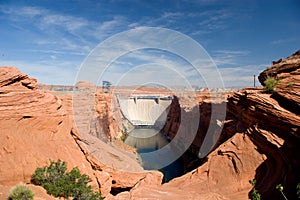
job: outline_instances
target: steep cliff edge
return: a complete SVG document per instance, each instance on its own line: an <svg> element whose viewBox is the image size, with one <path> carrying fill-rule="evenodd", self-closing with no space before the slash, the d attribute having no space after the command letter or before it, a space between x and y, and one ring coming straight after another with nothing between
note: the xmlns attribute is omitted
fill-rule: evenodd
<svg viewBox="0 0 300 200"><path fill-rule="evenodd" d="M276 63L261 74L259 79L263 83L266 78L266 75L280 78L280 83L275 89L274 94L268 94L264 92L263 88L245 89L236 92L228 96L227 101L227 114L222 133L220 139L221 143L204 159L202 165L196 169L159 187L155 186L148 187L142 185L138 185L129 192L119 194L116 198L109 195L108 199L174 199L249 199L249 193L252 188L248 181L255 179L257 182L256 187L261 194L263 199L281 199L281 195L275 186L280 183L284 186L284 191L289 199L296 199L296 186L300 181L300 163L299 156L300 134L299 97L300 91L299 87L300 81L299 72L300 68L299 51L286 59ZM180 122L176 122L174 127L167 127L174 135Z"/></svg>

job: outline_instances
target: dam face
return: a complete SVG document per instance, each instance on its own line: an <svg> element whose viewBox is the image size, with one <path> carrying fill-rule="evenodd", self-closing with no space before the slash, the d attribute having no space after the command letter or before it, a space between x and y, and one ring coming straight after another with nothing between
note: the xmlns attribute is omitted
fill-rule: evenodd
<svg viewBox="0 0 300 200"><path fill-rule="evenodd" d="M163 181L166 182L183 174L183 166L181 158L177 158L177 154L173 152L172 146L168 146L169 142L165 136L160 132L167 122L167 118L173 98L169 96L165 97L147 95L149 96L133 96L125 98L118 98L119 104L124 117L132 123L136 127L128 133L124 143L135 148L139 154L141 159L141 164L145 170L160 170L164 175ZM166 165L166 156L173 161Z"/></svg>
<svg viewBox="0 0 300 200"><path fill-rule="evenodd" d="M119 99L119 103L124 116L135 126L146 125L152 126L156 126L160 127L160 126L165 124L168 111L170 105L172 101L172 97L167 97L163 98L158 96L134 96L136 97L124 98L117 98Z"/></svg>

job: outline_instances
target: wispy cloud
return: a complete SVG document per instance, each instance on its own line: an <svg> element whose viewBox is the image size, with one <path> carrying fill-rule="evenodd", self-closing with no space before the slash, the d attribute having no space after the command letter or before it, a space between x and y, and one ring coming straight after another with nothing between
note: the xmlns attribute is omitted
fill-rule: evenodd
<svg viewBox="0 0 300 200"><path fill-rule="evenodd" d="M54 14L47 14L47 12L45 12L43 17L41 18L41 22L40 27L41 27L45 29L49 28L54 28L58 27L66 30L72 33L81 29L89 25L89 22L86 20L82 18L75 17L66 15Z"/></svg>
<svg viewBox="0 0 300 200"><path fill-rule="evenodd" d="M79 54L82 54L82 52L88 52L92 49L88 46L91 44L81 39L82 31L83 29L91 26L90 22L80 17L76 17L69 15L57 13L40 7L9 7L5 8L2 6L0 11L7 15L9 20L13 22L13 24L21 29L26 30L30 28L29 34L34 31L39 34L35 37L31 38L32 42L39 45L43 46L45 48L51 48L51 50L62 50L60 49L70 50L73 55L75 51Z"/></svg>
<svg viewBox="0 0 300 200"><path fill-rule="evenodd" d="M285 39L280 39L271 41L270 44L275 45L280 45L294 42L299 41L300 41L300 39L298 38L287 38Z"/></svg>
<svg viewBox="0 0 300 200"><path fill-rule="evenodd" d="M162 18L176 18L180 17L184 15L184 13L180 12L165 12L162 16Z"/></svg>
<svg viewBox="0 0 300 200"><path fill-rule="evenodd" d="M0 11L5 14L10 15L13 17L15 15L21 16L34 17L43 13L43 11L38 9L35 7L25 7L17 8L17 9L12 7L0 5ZM16 20L18 18L13 18L14 19Z"/></svg>
<svg viewBox="0 0 300 200"><path fill-rule="evenodd" d="M30 23L34 23L34 25L41 29L54 29L59 27L60 29L64 29L67 31L71 32L76 31L84 27L89 25L88 21L80 17L75 17L70 15L54 13L55 12L39 7L29 7L25 6L27 7L14 8L10 7L6 8L2 7L1 11L6 14L9 15L10 19L14 21L25 21L30 20Z"/></svg>
<svg viewBox="0 0 300 200"><path fill-rule="evenodd" d="M129 23L125 17L118 15L114 16L111 16L113 17L109 20L104 21L101 23L95 23L94 21L93 26L95 28L90 30L90 34L94 36L96 38L100 40L102 40L108 38L108 37L117 33L121 31L124 31L132 27L129 26L134 26L133 24Z"/></svg>
<svg viewBox="0 0 300 200"><path fill-rule="evenodd" d="M36 49L27 49L26 51L38 53L54 54L59 54L64 55L68 54L75 55L86 55L85 53L75 52L66 51L58 50L54 50L46 49L48 50Z"/></svg>
<svg viewBox="0 0 300 200"><path fill-rule="evenodd" d="M228 11L224 10L210 10L212 11L207 11L203 13L203 20L199 21L198 24L200 27L204 27L210 30L214 30L223 29L227 27L228 21L227 21L231 16L231 15Z"/></svg>
<svg viewBox="0 0 300 200"><path fill-rule="evenodd" d="M233 65L239 63L239 60L250 53L249 51L243 50L215 50L217 51L213 51L211 56L212 56L213 59L218 66L227 65Z"/></svg>

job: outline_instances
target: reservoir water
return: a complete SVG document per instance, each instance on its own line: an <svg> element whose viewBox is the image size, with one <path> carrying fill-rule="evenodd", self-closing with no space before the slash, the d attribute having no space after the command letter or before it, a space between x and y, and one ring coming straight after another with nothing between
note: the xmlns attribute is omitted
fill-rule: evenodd
<svg viewBox="0 0 300 200"><path fill-rule="evenodd" d="M141 158L143 168L147 170L157 170L161 171L164 175L164 182L168 182L170 180L183 174L183 164L181 160L171 148L168 141L158 130L150 128L136 128L129 133L125 141L125 143L131 146L136 148Z"/></svg>

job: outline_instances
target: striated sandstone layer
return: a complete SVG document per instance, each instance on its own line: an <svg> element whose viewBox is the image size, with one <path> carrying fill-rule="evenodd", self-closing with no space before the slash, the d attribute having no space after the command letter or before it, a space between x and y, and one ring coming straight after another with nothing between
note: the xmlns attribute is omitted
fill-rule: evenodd
<svg viewBox="0 0 300 200"><path fill-rule="evenodd" d="M299 106L300 108L300 69L299 65L300 61L300 49L297 52L290 56L285 60L281 59L271 67L263 71L258 78L262 85L264 85L264 81L266 80L268 76L275 77L280 83L276 86L275 91L272 97L278 101L281 105L283 107L286 109L296 113L299 115L300 111Z"/></svg>
<svg viewBox="0 0 300 200"><path fill-rule="evenodd" d="M55 95L42 91L36 90L36 80L30 78L26 75L21 73L18 69L10 67L1 67L0 70L0 128L0 175L0 184L5 185L11 185L20 182L29 183L31 175L38 166L44 166L48 164L50 160L55 160L60 159L67 162L69 168L78 166L81 171L93 178L93 185L97 185L93 170L78 147L70 133L72 126L72 122L67 114L62 107L62 102Z"/></svg>

